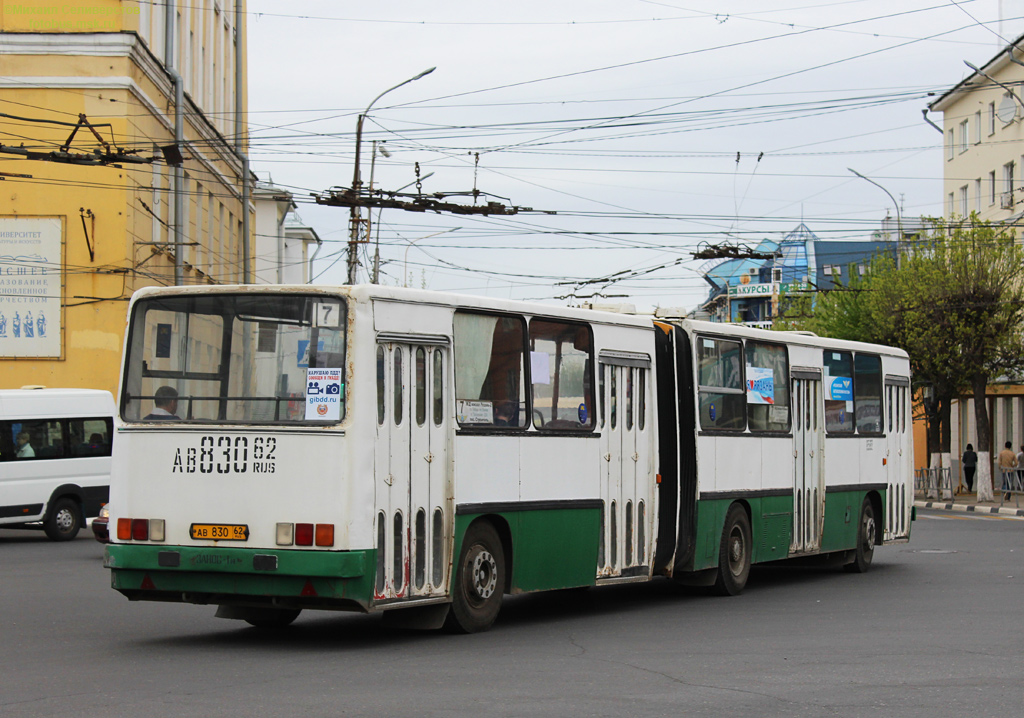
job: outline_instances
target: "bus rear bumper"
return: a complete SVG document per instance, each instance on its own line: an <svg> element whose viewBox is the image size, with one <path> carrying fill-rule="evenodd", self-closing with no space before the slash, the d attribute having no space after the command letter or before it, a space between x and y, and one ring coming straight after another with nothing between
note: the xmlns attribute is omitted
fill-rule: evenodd
<svg viewBox="0 0 1024 718"><path fill-rule="evenodd" d="M131 600L139 600L245 606L361 611L368 611L373 598L373 576L367 567L375 567L374 551L348 551L342 552L111 544L106 547L104 565L111 570L111 586Z"/></svg>

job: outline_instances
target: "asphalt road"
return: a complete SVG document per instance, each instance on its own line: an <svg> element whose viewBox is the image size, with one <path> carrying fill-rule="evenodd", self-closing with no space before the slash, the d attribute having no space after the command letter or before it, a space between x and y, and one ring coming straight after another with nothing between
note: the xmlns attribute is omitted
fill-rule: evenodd
<svg viewBox="0 0 1024 718"><path fill-rule="evenodd" d="M0 715L9 718L62 715L137 716L573 716L860 716L1005 718L1023 713L1024 521L920 511L910 544L876 549L873 570L862 576L833 570L755 569L745 594L734 598L712 597L664 582L509 598L490 633L468 636L390 630L372 616L304 613L291 628L273 634L213 616L214 607L129 602L111 590L100 547L86 532L69 544L48 543L42 535L0 529Z"/></svg>

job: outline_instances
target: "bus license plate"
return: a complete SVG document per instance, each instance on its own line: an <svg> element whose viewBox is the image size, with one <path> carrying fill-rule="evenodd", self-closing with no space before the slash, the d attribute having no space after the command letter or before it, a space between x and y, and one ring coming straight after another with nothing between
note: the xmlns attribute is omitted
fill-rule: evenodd
<svg viewBox="0 0 1024 718"><path fill-rule="evenodd" d="M213 540L236 541L247 541L249 536L248 525L212 524L201 524L193 523L190 527L190 537L194 540Z"/></svg>

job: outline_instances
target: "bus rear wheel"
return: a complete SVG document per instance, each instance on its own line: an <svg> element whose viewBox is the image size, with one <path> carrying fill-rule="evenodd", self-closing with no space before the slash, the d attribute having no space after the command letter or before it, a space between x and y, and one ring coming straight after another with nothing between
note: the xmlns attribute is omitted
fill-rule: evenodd
<svg viewBox="0 0 1024 718"><path fill-rule="evenodd" d="M459 633L472 633L485 631L491 627L499 612L505 587L505 564L504 553L500 539L494 527L486 522L477 522L470 526L464 537L453 588L453 599L445 624L447 630Z"/></svg>
<svg viewBox="0 0 1024 718"><path fill-rule="evenodd" d="M44 530L48 538L54 541L66 541L74 539L77 535L82 525L82 511L75 500L67 497L62 497L55 502L44 521Z"/></svg>
<svg viewBox="0 0 1024 718"><path fill-rule="evenodd" d="M844 571L856 573L863 573L868 570L872 561L876 534L876 525L874 511L870 499L865 498L862 504L857 533L857 541L852 562L844 566Z"/></svg>
<svg viewBox="0 0 1024 718"><path fill-rule="evenodd" d="M720 545L718 571L714 587L715 592L721 595L738 595L743 591L749 576L751 564L751 529L749 519L742 505L734 504L728 509Z"/></svg>

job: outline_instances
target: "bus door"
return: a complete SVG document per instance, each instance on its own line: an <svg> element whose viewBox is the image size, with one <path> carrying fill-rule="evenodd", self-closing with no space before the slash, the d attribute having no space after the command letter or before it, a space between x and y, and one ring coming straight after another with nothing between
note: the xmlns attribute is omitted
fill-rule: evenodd
<svg viewBox="0 0 1024 718"><path fill-rule="evenodd" d="M908 377L885 375L885 414L883 418L886 437L887 498L886 502L884 540L907 535L908 508L909 504L908 497L909 431L911 431L909 418L910 382Z"/></svg>
<svg viewBox="0 0 1024 718"><path fill-rule="evenodd" d="M449 355L446 344L432 343L380 342L377 348L378 410L378 435L375 460L377 508L376 532L378 549L376 597L382 599L445 594L448 557L446 503L448 438L449 420L445 397Z"/></svg>
<svg viewBox="0 0 1024 718"><path fill-rule="evenodd" d="M609 363L609 357L603 351L599 365L599 387L607 414L601 434L601 449L603 469L601 496L603 502L602 533L599 549L597 577L604 578L635 575L635 568L648 562L647 510L644 490L647 453L643 446L644 437L640 436L640 412L646 408L640 400L640 372L649 372L650 360L614 357L620 364Z"/></svg>
<svg viewBox="0 0 1024 718"><path fill-rule="evenodd" d="M819 549L823 526L825 492L823 467L824 435L823 407L820 370L794 368L792 372L792 382L794 454L793 517L791 553L813 552Z"/></svg>

